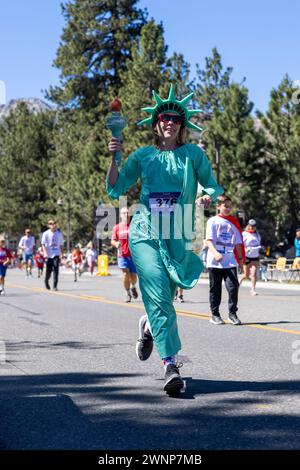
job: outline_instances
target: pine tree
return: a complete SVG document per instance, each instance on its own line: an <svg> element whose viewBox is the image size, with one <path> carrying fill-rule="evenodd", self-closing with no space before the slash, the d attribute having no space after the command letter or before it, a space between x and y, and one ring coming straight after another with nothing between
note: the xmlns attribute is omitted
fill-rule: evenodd
<svg viewBox="0 0 300 470"><path fill-rule="evenodd" d="M216 172L217 178L226 191L232 198L235 210L241 210L245 212L245 217L262 217L261 211L262 199L265 195L265 173L268 163L265 153L265 135L263 131L255 128L255 122L251 115L253 104L249 101L247 88L242 84L234 83L231 79L232 68L228 67L224 72L220 54L213 48L212 58L206 58L206 69L202 71L198 68L198 77L200 81L197 85L197 93L200 106L206 111L204 122L205 131L201 134L206 146L205 151L211 160Z"/></svg>
<svg viewBox="0 0 300 470"><path fill-rule="evenodd" d="M201 108L204 109L207 114L213 114L218 111L222 110L221 93L224 89L228 88L230 83L230 77L233 71L232 67L227 67L224 72L220 54L216 48L213 48L212 53L212 57L205 57L205 69L201 70L198 63L196 67L198 81L196 87L196 96Z"/></svg>
<svg viewBox="0 0 300 470"><path fill-rule="evenodd" d="M146 22L147 12L136 7L138 0L108 0L101 2L94 0L76 0L62 5L63 14L66 20L66 24L62 36L62 41L58 49L54 65L60 69L61 87L50 88L49 97L55 102L62 105L78 106L90 109L97 106L111 87L117 92L121 85L120 73L126 69L126 60L130 58L132 45L138 40L142 27Z"/></svg>
<svg viewBox="0 0 300 470"><path fill-rule="evenodd" d="M67 208L71 219L72 241L91 239L96 207L99 200L106 202L105 177L109 162L107 144L110 135L105 126L105 118L108 112L109 100L116 96L121 85L121 74L125 72L127 60L131 58L131 48L138 40L142 27L146 22L147 12L137 8L137 0L108 0L104 3L93 0L77 0L66 3L63 8L66 24L54 64L61 71L61 87L51 88L48 95L55 103L68 108L61 111L58 119L54 140L55 147L51 164L53 177L53 186L49 193L50 204L62 219L62 226L66 232ZM56 202L57 194L61 194L61 200L65 202L58 208Z"/></svg>
<svg viewBox="0 0 300 470"><path fill-rule="evenodd" d="M108 162L106 158L108 136L104 140L100 132L101 124L104 129L104 122L86 124L87 112L82 110L65 110L58 113L54 135L54 146L50 166L50 173L52 177L52 182L49 186L48 197L48 209L54 211L64 233L67 233L69 221L71 230L71 240L73 244L79 241L87 241L93 238L94 223L95 213L98 201L107 199L105 188L105 179ZM61 200L61 205L57 204L57 200Z"/></svg>
<svg viewBox="0 0 300 470"><path fill-rule="evenodd" d="M282 241L286 235L292 243L295 230L300 225L300 217L299 213L300 205L300 105L293 101L293 96L295 92L291 79L286 75L281 82L277 89L273 89L270 97L269 108L265 116L261 112L259 115L268 134L268 153L269 159L272 164L268 176L269 197L266 208L270 218L270 223L277 241Z"/></svg>
<svg viewBox="0 0 300 470"><path fill-rule="evenodd" d="M11 235L20 235L23 231L25 226L31 226L36 235L45 223L47 199L47 180L49 172L49 164L52 145L52 136L54 121L53 112L34 114L29 111L26 103L22 103L1 122L0 129L1 162L0 183L0 208L1 232L5 232Z"/></svg>
<svg viewBox="0 0 300 470"><path fill-rule="evenodd" d="M128 120L128 125L124 133L126 141L126 154L143 145L151 145L153 141L151 128L146 126L139 127L135 124L143 118L144 114L140 109L151 103L153 99L152 94L152 89L161 93L162 87L166 87L165 81L166 53L167 49L164 42L162 25L156 25L153 19L142 28L141 37L139 43L132 48L132 59L127 60L126 67L127 71L121 74L121 78L123 83L119 96L123 104L123 112Z"/></svg>
<svg viewBox="0 0 300 470"><path fill-rule="evenodd" d="M253 104L249 101L247 88L232 82L228 87L223 90L220 95L220 102L222 111L217 112L211 120L209 128L214 140L214 150L218 142L220 180L227 192L231 195L235 208L243 210L246 216L264 219L261 211L262 203L265 197L265 173L268 166L268 160L265 152L266 140L264 130L255 128L255 122L251 114Z"/></svg>
<svg viewBox="0 0 300 470"><path fill-rule="evenodd" d="M194 90L193 80L190 80L190 64L186 62L183 55L175 52L167 61L167 71L168 86L171 82L174 86L176 91L176 96L179 100Z"/></svg>
<svg viewBox="0 0 300 470"><path fill-rule="evenodd" d="M214 166L217 174L217 179L220 183L220 167L219 163L220 155L220 149L225 143L222 138L222 133L218 126L218 119L221 115L223 111L222 96L230 84L230 76L233 68L228 67L224 72L220 54L215 47L213 48L211 57L205 57L205 69L202 71L197 63L197 79L195 96L199 107L204 111L203 115L199 118L204 129L200 138L207 154Z"/></svg>

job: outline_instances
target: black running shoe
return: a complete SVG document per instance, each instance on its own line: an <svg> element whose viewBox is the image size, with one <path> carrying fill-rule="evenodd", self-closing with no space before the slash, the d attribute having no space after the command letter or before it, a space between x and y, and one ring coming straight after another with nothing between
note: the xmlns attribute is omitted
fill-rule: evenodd
<svg viewBox="0 0 300 470"><path fill-rule="evenodd" d="M237 316L236 314L229 314L228 318L229 322L235 325L241 325L241 321L240 320Z"/></svg>
<svg viewBox="0 0 300 470"><path fill-rule="evenodd" d="M147 316L145 315L140 318L139 325L139 338L136 345L136 353L138 358L142 361L143 361L147 360L150 356L152 352L153 348L153 338L150 332L145 332L145 327L147 320Z"/></svg>
<svg viewBox="0 0 300 470"><path fill-rule="evenodd" d="M184 303L184 300L183 295L179 295L180 302L183 303Z"/></svg>
<svg viewBox="0 0 300 470"><path fill-rule="evenodd" d="M132 287L131 289L131 293L133 298L136 299L138 298L138 293L135 287Z"/></svg>
<svg viewBox="0 0 300 470"><path fill-rule="evenodd" d="M221 317L220 315L212 315L212 318L211 316L210 322L216 325L221 325L225 323Z"/></svg>
<svg viewBox="0 0 300 470"><path fill-rule="evenodd" d="M183 364L168 364L165 372L165 376L164 391L169 394L175 394L180 392L180 390L184 388L184 382L180 375L179 371L179 367L183 366L181 365Z"/></svg>
<svg viewBox="0 0 300 470"><path fill-rule="evenodd" d="M126 303L130 303L131 301L131 297L132 299L130 292L127 292L127 297L126 295L125 301Z"/></svg>
<svg viewBox="0 0 300 470"><path fill-rule="evenodd" d="M46 280L45 282L45 286L47 290L50 290L50 286L48 282Z"/></svg>

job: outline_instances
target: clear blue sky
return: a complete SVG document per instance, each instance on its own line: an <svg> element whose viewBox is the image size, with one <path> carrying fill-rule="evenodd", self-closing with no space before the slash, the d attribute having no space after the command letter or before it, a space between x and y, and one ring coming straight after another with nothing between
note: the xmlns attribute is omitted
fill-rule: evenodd
<svg viewBox="0 0 300 470"><path fill-rule="evenodd" d="M224 66L232 66L234 70L233 79L240 81L245 77L250 96L256 107L264 111L267 107L271 88L277 86L286 72L294 80L300 80L300 4L299 0L291 0L284 2L277 0L253 0L249 1L227 0L170 0L140 0L140 6L148 8L149 16L153 16L157 22L162 20L165 30L165 38L170 54L175 51L182 52L190 64L193 74L197 62L204 67L204 57L210 55L213 46L217 47L222 56ZM6 83L6 100L21 97L43 97L42 90L58 83L58 71L51 66L58 46L63 25L60 6L61 0L0 0L0 15L1 19L0 38L1 49L0 60L0 79Z"/></svg>

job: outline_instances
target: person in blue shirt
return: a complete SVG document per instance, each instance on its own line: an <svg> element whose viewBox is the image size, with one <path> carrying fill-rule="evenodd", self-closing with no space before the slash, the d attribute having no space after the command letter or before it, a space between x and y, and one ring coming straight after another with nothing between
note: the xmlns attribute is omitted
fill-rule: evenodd
<svg viewBox="0 0 300 470"><path fill-rule="evenodd" d="M188 119L200 110L189 110L185 104L191 97L192 93L178 102L175 97L172 84L168 98L163 100L153 91L153 95L156 105L142 109L151 116L137 124L148 124L152 126L154 141L154 145L140 148L131 154L119 172L114 158L115 152L123 150L122 142L115 138L111 139L108 146L112 159L107 178L107 191L111 198L118 198L140 179L141 183L140 202L130 225L129 241L130 251L136 267L143 301L147 315L141 318L139 324L139 339L136 346L136 352L139 359L143 361L149 358L152 351L154 342L165 368L164 390L169 394L178 392L185 386L178 369L177 354L181 347L177 324L176 313L173 304L176 288L191 289L197 282L200 275L204 268L202 262L196 254L191 251L192 232L185 229L186 206L192 209L188 220L193 219L198 183L203 187L201 196L197 200L197 204L208 207L223 191L214 178L210 162L199 146L185 142L185 127L202 130ZM164 222L168 223L169 230L164 230Z"/></svg>
<svg viewBox="0 0 300 470"><path fill-rule="evenodd" d="M296 234L294 242L295 250L295 257L300 257L300 228L297 228L296 230Z"/></svg>

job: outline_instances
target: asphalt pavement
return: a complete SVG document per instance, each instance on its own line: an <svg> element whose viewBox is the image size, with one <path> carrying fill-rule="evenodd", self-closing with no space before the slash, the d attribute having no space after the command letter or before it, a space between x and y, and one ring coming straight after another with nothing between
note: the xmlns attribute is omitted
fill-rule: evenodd
<svg viewBox="0 0 300 470"><path fill-rule="evenodd" d="M61 271L58 292L47 291L34 272L33 279L25 279L24 272L17 269L8 269L6 295L0 298L0 449L92 449L103 450L164 449L168 450L231 449L300 449L300 443L300 285L258 284L258 297L250 296L250 285L246 283L240 288L239 315L243 323L240 327L229 324L218 326L209 323L208 282L203 279L192 291L185 291L185 304L175 302L178 316L179 329L183 347L178 359L185 364L181 371L187 385L186 391L176 398L167 396L163 391L163 368L156 350L147 362L140 362L135 356L135 345L138 333L138 319L144 312L141 299L126 305L119 270L110 267L111 277L91 277L85 273L76 284L71 273ZM226 320L227 295L224 289L221 311Z"/></svg>

